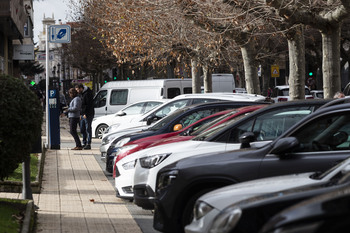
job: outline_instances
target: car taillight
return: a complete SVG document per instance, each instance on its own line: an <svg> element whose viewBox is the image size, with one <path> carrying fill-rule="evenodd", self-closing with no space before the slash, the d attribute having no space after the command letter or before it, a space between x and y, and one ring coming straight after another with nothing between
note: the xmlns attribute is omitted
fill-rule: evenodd
<svg viewBox="0 0 350 233"><path fill-rule="evenodd" d="M233 90L233 93L236 93L236 90Z"/></svg>
<svg viewBox="0 0 350 233"><path fill-rule="evenodd" d="M314 99L314 97L310 96L312 97L306 97L306 99Z"/></svg>
<svg viewBox="0 0 350 233"><path fill-rule="evenodd" d="M288 98L278 98L278 102L288 101Z"/></svg>

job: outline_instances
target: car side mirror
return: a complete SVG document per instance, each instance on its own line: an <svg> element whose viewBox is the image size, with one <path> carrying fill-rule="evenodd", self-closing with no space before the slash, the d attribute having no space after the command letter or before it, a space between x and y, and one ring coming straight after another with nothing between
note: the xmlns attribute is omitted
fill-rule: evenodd
<svg viewBox="0 0 350 233"><path fill-rule="evenodd" d="M177 124L175 125L174 125L173 129L174 133L176 131L178 131L182 129L182 124Z"/></svg>
<svg viewBox="0 0 350 233"><path fill-rule="evenodd" d="M126 112L121 111L117 112L116 116L117 115L118 116L124 116L128 114L124 113Z"/></svg>
<svg viewBox="0 0 350 233"><path fill-rule="evenodd" d="M273 147L270 153L275 154L283 154L287 152L290 152L299 146L299 142L297 138L293 137L285 137L287 138L282 138L277 140L276 143L274 143Z"/></svg>
<svg viewBox="0 0 350 233"><path fill-rule="evenodd" d="M150 117L148 117L146 123L148 124L146 125L151 125L152 121L153 123L154 117L152 116Z"/></svg>
<svg viewBox="0 0 350 233"><path fill-rule="evenodd" d="M242 134L239 138L239 140L241 144L241 149L246 148L250 148L250 143L254 141L255 141L255 136L253 132L246 132Z"/></svg>

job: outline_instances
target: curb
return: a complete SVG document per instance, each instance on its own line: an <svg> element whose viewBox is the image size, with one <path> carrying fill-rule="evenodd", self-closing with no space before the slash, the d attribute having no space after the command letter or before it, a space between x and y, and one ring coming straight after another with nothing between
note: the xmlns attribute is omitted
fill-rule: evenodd
<svg viewBox="0 0 350 233"><path fill-rule="evenodd" d="M22 223L22 227L20 232L23 233L28 233L33 232L34 224L34 216L35 212L34 207L34 201L31 200L30 199L26 205L26 208L25 215L24 219Z"/></svg>

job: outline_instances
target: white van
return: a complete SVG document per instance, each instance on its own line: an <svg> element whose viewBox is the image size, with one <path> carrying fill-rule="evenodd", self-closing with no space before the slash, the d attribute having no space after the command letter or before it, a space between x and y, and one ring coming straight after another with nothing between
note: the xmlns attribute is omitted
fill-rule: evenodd
<svg viewBox="0 0 350 233"><path fill-rule="evenodd" d="M109 82L102 86L98 93L94 96L95 117L110 114L117 112L126 106L135 102L147 99L170 99L178 95L192 93L192 79L155 79L153 80L143 80L121 81L115 81Z"/></svg>
<svg viewBox="0 0 350 233"><path fill-rule="evenodd" d="M240 93L247 93L245 89L246 88L236 88L235 82L233 74L225 73L215 73L217 74L212 74L212 92L221 92ZM202 93L204 93L204 86L202 86L201 91L202 89ZM203 75L201 78L203 79Z"/></svg>

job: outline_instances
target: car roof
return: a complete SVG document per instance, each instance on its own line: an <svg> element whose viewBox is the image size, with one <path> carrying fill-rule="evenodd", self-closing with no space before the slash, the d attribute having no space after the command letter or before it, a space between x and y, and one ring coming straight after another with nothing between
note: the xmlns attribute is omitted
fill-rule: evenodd
<svg viewBox="0 0 350 233"><path fill-rule="evenodd" d="M196 99L199 98L206 98L210 99L214 98L230 100L253 101L263 101L267 98L263 96L255 94L239 93L221 92L216 92L214 93L199 93L187 94L179 95L173 98L173 99L192 98Z"/></svg>

